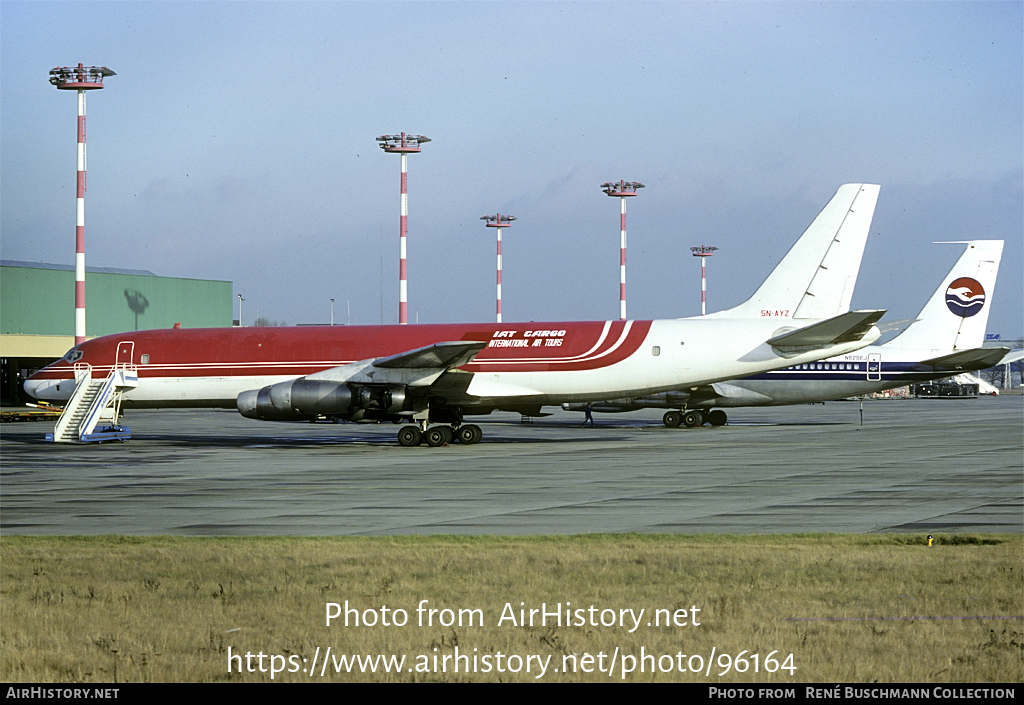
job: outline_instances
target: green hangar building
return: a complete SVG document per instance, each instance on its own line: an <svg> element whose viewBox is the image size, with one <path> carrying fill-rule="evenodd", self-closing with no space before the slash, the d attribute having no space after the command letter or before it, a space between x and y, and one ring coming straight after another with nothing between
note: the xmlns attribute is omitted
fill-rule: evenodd
<svg viewBox="0 0 1024 705"><path fill-rule="evenodd" d="M2 396L5 403L19 403L25 399L20 384L27 374L63 356L74 344L75 314L75 273L74 266L2 260L0 264L0 357L2 361ZM184 328L211 327L230 327L233 323L232 282L223 281L162 277L145 270L131 270L86 266L86 331L89 338L122 332L173 327L177 324Z"/></svg>

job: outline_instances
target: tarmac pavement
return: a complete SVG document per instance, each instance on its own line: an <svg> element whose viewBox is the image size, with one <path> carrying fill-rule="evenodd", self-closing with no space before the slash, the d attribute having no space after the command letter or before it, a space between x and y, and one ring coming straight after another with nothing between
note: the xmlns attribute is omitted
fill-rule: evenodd
<svg viewBox="0 0 1024 705"><path fill-rule="evenodd" d="M125 444L71 445L44 442L50 423L7 423L0 425L0 529L4 534L347 535L426 534L568 534L602 532L736 533L745 534L811 532L1024 533L1024 396L970 399L865 400L861 426L859 402L729 410L729 426L669 429L661 425L661 410L595 415L596 427L581 428L582 412L561 412L523 424L514 413L467 419L483 427L484 441L472 446L402 448L396 443L397 425L275 424L249 420L230 410L130 410L122 423L132 428L132 440Z"/></svg>

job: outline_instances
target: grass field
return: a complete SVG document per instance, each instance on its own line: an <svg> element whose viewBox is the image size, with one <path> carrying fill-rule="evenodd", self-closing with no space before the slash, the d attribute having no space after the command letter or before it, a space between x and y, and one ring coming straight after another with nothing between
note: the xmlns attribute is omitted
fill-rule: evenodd
<svg viewBox="0 0 1024 705"><path fill-rule="evenodd" d="M1020 682L1024 677L1024 538L1018 535L939 536L930 548L923 535L678 536L674 535L589 535L569 537L205 538L158 537L0 537L0 678L7 682L416 681L663 681L715 683L860 682ZM351 655L401 658L352 664L341 661Z"/></svg>

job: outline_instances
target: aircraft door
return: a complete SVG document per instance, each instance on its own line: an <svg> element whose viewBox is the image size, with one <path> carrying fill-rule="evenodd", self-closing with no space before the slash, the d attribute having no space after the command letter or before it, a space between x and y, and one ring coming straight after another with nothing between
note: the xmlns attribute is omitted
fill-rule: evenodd
<svg viewBox="0 0 1024 705"><path fill-rule="evenodd" d="M868 355L867 370L867 381L880 381L881 377L881 355L878 353L871 353Z"/></svg>
<svg viewBox="0 0 1024 705"><path fill-rule="evenodd" d="M679 371L689 370L692 366L692 355L686 347L685 342L681 340L678 344L674 344L670 343L668 352L671 356L673 366L674 370Z"/></svg>
<svg viewBox="0 0 1024 705"><path fill-rule="evenodd" d="M115 365L119 365L123 364L130 365L134 364L133 355L134 357L134 341L123 341L118 343Z"/></svg>

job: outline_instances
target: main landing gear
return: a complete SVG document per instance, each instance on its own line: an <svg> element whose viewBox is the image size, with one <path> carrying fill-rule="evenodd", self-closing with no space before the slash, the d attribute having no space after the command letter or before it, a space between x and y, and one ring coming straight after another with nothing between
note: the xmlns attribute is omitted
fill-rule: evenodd
<svg viewBox="0 0 1024 705"><path fill-rule="evenodd" d="M719 409L709 411L696 409L678 411L670 410L663 415L663 424L669 428L678 428L681 424L689 428L693 428L701 426L706 422L713 426L721 426L727 423L727 413Z"/></svg>
<svg viewBox="0 0 1024 705"><path fill-rule="evenodd" d="M482 429L478 426L473 424L461 425L457 427L441 424L422 431L418 426L411 425L403 426L398 433L398 441L400 446L407 447L417 446L424 442L431 447L439 447L451 443L454 439L463 444L470 445L479 443L482 438Z"/></svg>

